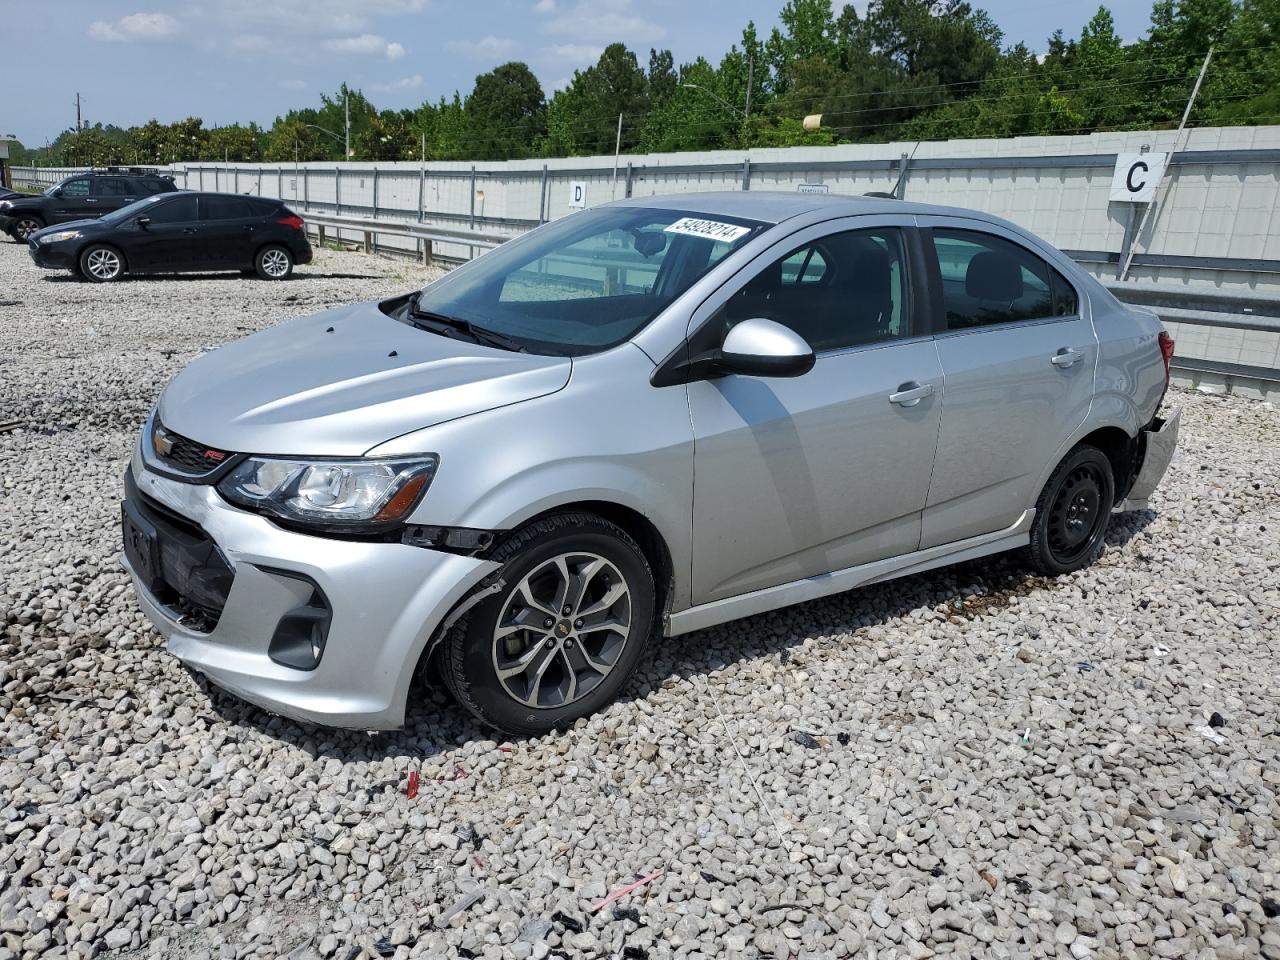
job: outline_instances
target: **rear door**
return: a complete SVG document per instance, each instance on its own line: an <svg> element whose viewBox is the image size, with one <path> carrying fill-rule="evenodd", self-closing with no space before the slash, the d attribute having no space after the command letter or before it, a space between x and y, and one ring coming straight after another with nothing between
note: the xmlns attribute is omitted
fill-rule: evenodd
<svg viewBox="0 0 1280 960"><path fill-rule="evenodd" d="M693 600L704 603L917 550L936 442L941 404L941 370L919 293L922 256L912 254L913 233L891 217L856 217L811 227L773 247L699 309L690 328L709 323L728 328L746 318L763 317L787 325L807 340L818 356L813 370L797 378L776 378L730 375L687 385L695 441L695 480L693 534Z"/></svg>
<svg viewBox="0 0 1280 960"><path fill-rule="evenodd" d="M149 219L145 227L135 221L130 226L130 239L126 253L132 268L154 271L168 271L189 269L203 261L196 195L183 193L168 199L160 200L144 208L138 216Z"/></svg>
<svg viewBox="0 0 1280 960"><path fill-rule="evenodd" d="M93 216L99 216L114 211L138 199L141 195L137 193L132 179L125 177L96 177L91 180L89 201L94 207Z"/></svg>
<svg viewBox="0 0 1280 960"><path fill-rule="evenodd" d="M204 254L209 267L221 268L246 266L251 263L254 237L260 225L261 217L255 217L248 198L235 196L201 195L199 199L200 217Z"/></svg>
<svg viewBox="0 0 1280 960"><path fill-rule="evenodd" d="M1018 235L992 224L945 217L919 218L941 292L936 344L945 382L937 456L922 522L922 549L1010 527L1037 498L1040 479L1088 414L1093 396L1097 343L1090 319L1082 312L1085 301L1062 274Z"/></svg>
<svg viewBox="0 0 1280 960"><path fill-rule="evenodd" d="M65 182L59 188L58 195L51 197L48 206L51 224L99 216L96 211L97 199L91 197L91 177L79 177Z"/></svg>

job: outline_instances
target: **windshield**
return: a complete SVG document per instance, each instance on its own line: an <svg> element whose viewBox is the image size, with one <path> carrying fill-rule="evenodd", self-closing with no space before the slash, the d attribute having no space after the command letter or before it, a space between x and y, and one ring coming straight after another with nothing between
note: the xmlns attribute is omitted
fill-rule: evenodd
<svg viewBox="0 0 1280 960"><path fill-rule="evenodd" d="M488 252L472 267L432 284L406 306L401 318L411 323L413 314L430 314L498 334L535 353L573 356L601 351L628 340L720 260L762 230L766 224L734 217L635 207L606 207L574 214L538 229L530 238Z"/></svg>
<svg viewBox="0 0 1280 960"><path fill-rule="evenodd" d="M119 223L139 213L148 207L162 200L171 197L172 193L156 195L139 200L104 215L97 219L110 223Z"/></svg>

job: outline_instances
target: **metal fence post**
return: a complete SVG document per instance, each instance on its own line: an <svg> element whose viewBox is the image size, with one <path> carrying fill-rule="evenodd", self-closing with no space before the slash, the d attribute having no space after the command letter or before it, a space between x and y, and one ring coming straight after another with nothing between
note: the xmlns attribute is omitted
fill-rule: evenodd
<svg viewBox="0 0 1280 960"><path fill-rule="evenodd" d="M625 183L625 198L631 198L633 190L633 164L629 161L626 168Z"/></svg>
<svg viewBox="0 0 1280 960"><path fill-rule="evenodd" d="M909 177L909 172L911 159L911 155L902 152L899 164L899 175L893 191L895 197L900 200L905 199L906 188Z"/></svg>
<svg viewBox="0 0 1280 960"><path fill-rule="evenodd" d="M475 206L476 184L476 168L472 164L470 175L470 196L469 219L469 227L474 230L475 222ZM475 259L474 246L468 246L468 260Z"/></svg>
<svg viewBox="0 0 1280 960"><path fill-rule="evenodd" d="M539 211L538 221L541 225L546 222L546 204L548 185L548 166L544 163L542 169Z"/></svg>
<svg viewBox="0 0 1280 960"><path fill-rule="evenodd" d="M309 168L303 168L301 173L303 188L303 199L304 211L309 212Z"/></svg>
<svg viewBox="0 0 1280 960"><path fill-rule="evenodd" d="M750 190L750 161L748 156L743 161L741 188L744 192Z"/></svg>
<svg viewBox="0 0 1280 960"><path fill-rule="evenodd" d="M335 215L341 216L341 167L335 167Z"/></svg>
<svg viewBox="0 0 1280 960"><path fill-rule="evenodd" d="M377 220L379 205L379 169L375 166L373 169L372 200L373 217Z"/></svg>
<svg viewBox="0 0 1280 960"><path fill-rule="evenodd" d="M420 173L418 195L418 223L423 222L425 210L424 208L425 198L425 178L426 174L425 165L420 166Z"/></svg>

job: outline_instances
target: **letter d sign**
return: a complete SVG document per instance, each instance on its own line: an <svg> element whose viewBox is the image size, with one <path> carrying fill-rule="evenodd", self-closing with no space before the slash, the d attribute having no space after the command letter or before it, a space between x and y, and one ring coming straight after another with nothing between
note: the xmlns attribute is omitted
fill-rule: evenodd
<svg viewBox="0 0 1280 960"><path fill-rule="evenodd" d="M586 183L581 181L574 181L570 183L570 194L568 206L572 208L584 208L586 205Z"/></svg>

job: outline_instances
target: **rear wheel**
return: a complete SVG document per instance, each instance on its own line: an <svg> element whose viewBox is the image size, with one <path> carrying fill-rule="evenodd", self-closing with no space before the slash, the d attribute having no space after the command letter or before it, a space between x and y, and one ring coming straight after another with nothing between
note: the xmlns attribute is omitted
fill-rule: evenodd
<svg viewBox="0 0 1280 960"><path fill-rule="evenodd" d="M110 282L118 279L124 274L124 261L122 255L112 247L101 245L93 245L86 248L81 254L79 261L80 274L86 279L95 282Z"/></svg>
<svg viewBox="0 0 1280 960"><path fill-rule="evenodd" d="M1081 445L1072 449L1051 475L1038 500L1027 553L1028 563L1039 572L1050 576L1068 573L1090 565L1101 554L1114 500L1114 480L1111 463L1102 451L1093 446Z"/></svg>
<svg viewBox="0 0 1280 960"><path fill-rule="evenodd" d="M13 229L13 235L16 242L23 243L27 242L31 234L41 229L45 226L38 218L32 217L21 217L15 221Z"/></svg>
<svg viewBox="0 0 1280 960"><path fill-rule="evenodd" d="M293 257L285 247L273 245L264 248L257 253L255 260L255 269L259 277L268 280L285 280L291 275L293 268Z"/></svg>
<svg viewBox="0 0 1280 960"><path fill-rule="evenodd" d="M589 514L567 514L541 520L511 537L489 558L505 564L498 574L504 589L473 607L442 642L441 665L447 684L459 702L485 722L513 734L536 734L567 726L611 702L634 669L653 629L655 588L649 564L635 541L617 526Z"/></svg>

